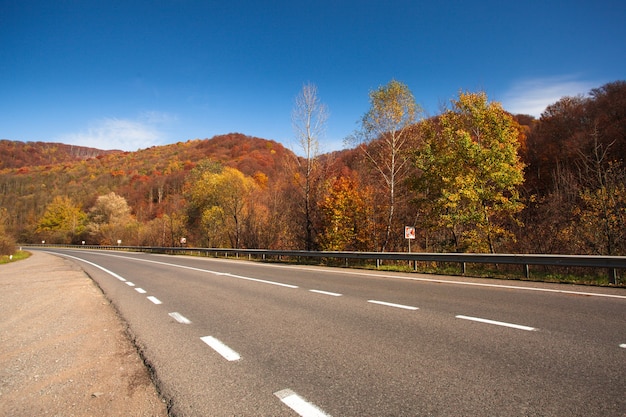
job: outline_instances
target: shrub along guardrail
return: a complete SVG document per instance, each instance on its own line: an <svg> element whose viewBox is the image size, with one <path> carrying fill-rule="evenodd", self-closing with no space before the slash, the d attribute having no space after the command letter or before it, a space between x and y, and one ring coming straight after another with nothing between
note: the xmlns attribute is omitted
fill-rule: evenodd
<svg viewBox="0 0 626 417"><path fill-rule="evenodd" d="M132 251L168 254L195 254L207 256L229 256L254 258L266 260L273 258L280 260L284 258L307 259L307 258L328 259L354 260L375 260L377 269L384 260L413 262L417 269L417 262L456 263L460 265L461 273L465 274L467 264L517 265L521 266L525 277L530 278L530 266L577 267L607 270L610 284L618 284L618 270L626 268L626 256L559 255L545 254L481 254L459 253L417 253L395 252L346 252L250 249L208 248L180 247L109 246L81 245L57 245L39 244L27 246L38 247L58 247Z"/></svg>

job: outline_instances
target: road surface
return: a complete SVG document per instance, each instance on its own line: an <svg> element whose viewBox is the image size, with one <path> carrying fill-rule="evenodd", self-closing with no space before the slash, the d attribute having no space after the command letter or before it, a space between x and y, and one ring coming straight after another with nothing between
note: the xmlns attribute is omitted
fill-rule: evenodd
<svg viewBox="0 0 626 417"><path fill-rule="evenodd" d="M127 322L149 366L153 368L162 394L172 402L172 414L179 416L498 416L626 416L626 291L622 289L388 273L203 258L86 250L44 249L77 262L103 290Z"/></svg>

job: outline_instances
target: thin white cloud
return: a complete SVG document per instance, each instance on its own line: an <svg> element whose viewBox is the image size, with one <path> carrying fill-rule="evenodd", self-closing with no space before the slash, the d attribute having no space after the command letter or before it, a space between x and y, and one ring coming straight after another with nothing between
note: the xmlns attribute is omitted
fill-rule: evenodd
<svg viewBox="0 0 626 417"><path fill-rule="evenodd" d="M596 85L591 82L578 80L574 77L570 76L530 79L521 80L514 83L504 95L502 103L504 108L508 111L515 114L526 114L538 117L543 113L548 106L555 103L565 96L569 96L586 95Z"/></svg>
<svg viewBox="0 0 626 417"><path fill-rule="evenodd" d="M152 125L157 124L170 124L178 121L177 116L172 114L163 112L155 111L145 111L140 114L139 120Z"/></svg>
<svg viewBox="0 0 626 417"><path fill-rule="evenodd" d="M132 151L162 144L166 141L165 135L160 129L162 125L172 123L177 117L158 112L143 112L137 120L113 118L106 118L95 121L86 131L61 135L55 139L63 143L109 150L115 149L119 150Z"/></svg>

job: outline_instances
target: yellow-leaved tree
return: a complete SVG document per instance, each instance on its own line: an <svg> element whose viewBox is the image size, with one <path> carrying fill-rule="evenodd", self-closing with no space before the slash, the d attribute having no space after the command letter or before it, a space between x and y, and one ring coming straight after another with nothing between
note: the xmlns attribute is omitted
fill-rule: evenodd
<svg viewBox="0 0 626 417"><path fill-rule="evenodd" d="M394 248L392 234L399 226L396 221L397 198L399 194L399 188L403 186L408 176L410 161L409 154L417 139L410 128L422 118L423 110L415 101L414 97L407 85L393 79L388 84L370 92L370 110L362 117L362 130L349 139L362 151L379 181L380 190L386 194L384 200L377 201L376 209L381 212L384 234L379 238L381 251L386 251L390 246Z"/></svg>
<svg viewBox="0 0 626 417"><path fill-rule="evenodd" d="M69 197L63 196L55 196L51 203L47 205L44 213L38 222L36 232L43 239L50 243L77 243L76 241L84 231L87 219L87 215L81 210L80 206L74 203Z"/></svg>
<svg viewBox="0 0 626 417"><path fill-rule="evenodd" d="M210 246L217 247L229 245L233 248L241 248L243 230L249 210L251 193L256 186L254 179L246 176L237 169L226 167L219 172L206 170L200 174L190 191L191 202L201 214L201 223L206 237Z"/></svg>
<svg viewBox="0 0 626 417"><path fill-rule="evenodd" d="M489 102L485 93L460 93L457 100L453 100L451 108L438 117L422 124L422 145L415 152L415 161L420 173L413 183L420 206L425 213L421 218L428 219L427 227L448 231L454 251L490 252L495 253L497 244L513 236L505 227L523 207L519 197L518 187L523 183L523 165L518 155L520 135L519 124L496 102Z"/></svg>

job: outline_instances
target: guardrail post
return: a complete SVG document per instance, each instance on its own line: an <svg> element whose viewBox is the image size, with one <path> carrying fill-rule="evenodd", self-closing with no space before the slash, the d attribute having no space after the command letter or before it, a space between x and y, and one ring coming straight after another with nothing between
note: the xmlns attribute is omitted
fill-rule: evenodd
<svg viewBox="0 0 626 417"><path fill-rule="evenodd" d="M380 267L380 259L376 259L376 269L379 269Z"/></svg>
<svg viewBox="0 0 626 417"><path fill-rule="evenodd" d="M461 271L462 275L465 275L466 271L466 264L467 263L463 262L461 264Z"/></svg>
<svg viewBox="0 0 626 417"><path fill-rule="evenodd" d="M611 268L609 271L609 282L612 284L616 285L618 280L617 273L617 269L615 268Z"/></svg>
<svg viewBox="0 0 626 417"><path fill-rule="evenodd" d="M524 275L526 279L530 278L530 269L528 264L524 264Z"/></svg>

